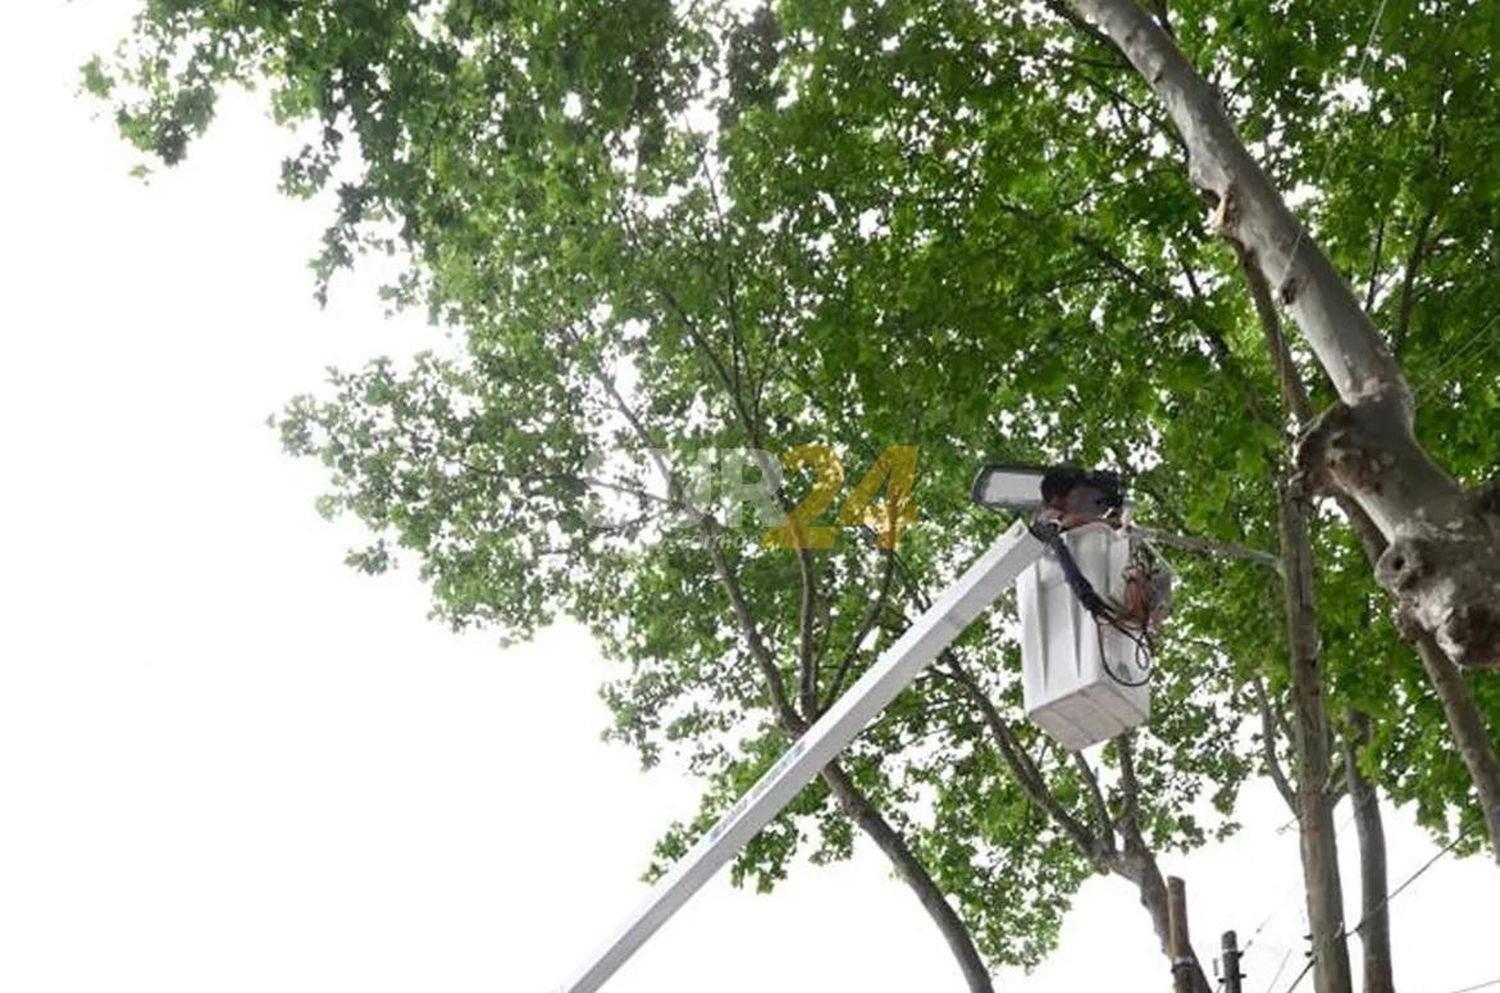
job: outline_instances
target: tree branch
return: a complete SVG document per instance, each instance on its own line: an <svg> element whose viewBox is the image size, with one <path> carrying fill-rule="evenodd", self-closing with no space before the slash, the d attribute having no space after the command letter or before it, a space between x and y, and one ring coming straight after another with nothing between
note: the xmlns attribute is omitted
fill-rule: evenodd
<svg viewBox="0 0 1500 993"><path fill-rule="evenodd" d="M1395 327L1392 332L1392 349L1398 360L1403 352L1409 335L1411 319L1415 301L1415 287L1419 272L1427 256L1430 246L1429 236L1438 211L1435 200L1427 208L1418 223L1404 268Z"/></svg>
<svg viewBox="0 0 1500 993"><path fill-rule="evenodd" d="M1364 308L1367 313L1373 311L1375 300L1380 283L1378 277L1383 257L1384 239L1387 220L1385 213L1382 213L1379 219L1372 252L1371 262L1367 279L1367 287Z"/></svg>
<svg viewBox="0 0 1500 993"><path fill-rule="evenodd" d="M842 691L844 683L859 653L859 649L878 620L886 605L895 571L895 551L885 551L880 584L876 595L869 604L836 670L819 710L825 709L835 701Z"/></svg>
<svg viewBox="0 0 1500 993"><path fill-rule="evenodd" d="M1435 462L1414 436L1412 394L1391 351L1333 264L1296 219L1237 134L1211 85L1193 69L1169 36L1135 0L1067 0L1074 10L1116 41L1160 101L1189 148L1188 177L1215 204L1211 224L1215 232L1251 253L1281 303L1287 307L1332 383L1342 403L1310 433L1298 452L1326 486L1343 489L1358 501L1393 545L1376 576L1399 597L1405 632L1429 631L1451 658L1465 666L1500 666L1500 547L1490 518L1477 508L1462 485Z"/></svg>
<svg viewBox="0 0 1500 993"><path fill-rule="evenodd" d="M817 659L815 632L818 595L815 570L805 525L796 516L789 513L793 505L778 485L775 496L783 511L788 513L788 525L792 528L796 547L795 552L801 585L799 609L799 639L797 648L799 665L799 700L804 718L811 719L817 711ZM737 375L731 372L711 346L698 323L686 310L672 291L658 281L655 290L708 364L725 392L741 429L749 441L759 468L768 482L776 478L775 468L762 451L762 427L752 409L748 407ZM639 239L627 215L622 215L624 226L638 247ZM739 334L735 327L731 334Z"/></svg>
<svg viewBox="0 0 1500 993"><path fill-rule="evenodd" d="M1111 846L1105 844L1064 808L1048 788L1040 772L981 687L966 671L951 652L945 652L948 670L935 670L955 681L978 709L1002 757L1032 802L1050 817L1057 826L1067 834L1081 853L1102 869Z"/></svg>
<svg viewBox="0 0 1500 993"><path fill-rule="evenodd" d="M1361 921L1356 930L1360 936L1363 953L1365 993L1393 993L1390 921L1387 895L1389 891L1386 843L1378 796L1374 785L1365 776L1359 765L1359 753L1370 745L1371 723L1368 714L1352 711L1347 715L1351 731L1343 740L1344 763L1360 852Z"/></svg>
<svg viewBox="0 0 1500 993"><path fill-rule="evenodd" d="M1405 395L1405 387L1393 358L1332 264L1306 234L1237 135L1211 85L1198 74L1177 49L1170 36L1133 0L1068 0L1073 9L1114 39L1162 102L1190 149L1189 174L1195 185L1216 199L1219 226L1255 254L1260 266L1294 313L1341 395L1350 403L1363 398L1371 388Z"/></svg>
<svg viewBox="0 0 1500 993"><path fill-rule="evenodd" d="M1130 731L1115 738L1119 758L1122 796L1125 806L1118 821L1127 834L1140 835L1139 801L1140 787L1134 764L1133 735Z"/></svg>
<svg viewBox="0 0 1500 993"><path fill-rule="evenodd" d="M1097 833L1109 847L1114 847L1114 836L1112 820L1097 774L1087 760L1082 751L1074 751L1071 756L1088 791L1097 825Z"/></svg>
<svg viewBox="0 0 1500 993"><path fill-rule="evenodd" d="M788 698L780 670L765 643L735 571L730 566L722 546L721 528L711 515L688 504L679 497L665 502L672 506L682 506L697 516L717 579L729 598L732 610L753 660L761 672L778 721L789 734L800 734L807 726ZM655 445L647 427L623 396L613 378L596 366L590 370L638 439L646 447L669 486L672 481L672 473ZM574 334L571 339L574 345L579 344Z"/></svg>
<svg viewBox="0 0 1500 993"><path fill-rule="evenodd" d="M1263 680L1257 675L1250 683L1256 699L1262 724L1261 741L1262 756L1270 777L1278 792L1294 814L1298 810L1296 795L1284 771L1276 748L1277 728Z"/></svg>
<svg viewBox="0 0 1500 993"><path fill-rule="evenodd" d="M1468 771L1490 836L1492 856L1500 864L1500 759L1486 721L1467 682L1430 635L1423 632L1417 639L1415 648L1441 704L1455 744ZM1339 506L1350 520L1367 558L1372 564L1378 562L1387 547L1379 530L1358 505L1346 497L1339 500Z"/></svg>
<svg viewBox="0 0 1500 993"><path fill-rule="evenodd" d="M793 738L806 731L807 723L798 713L788 698L779 668L763 640L736 573L731 569L723 551L719 527L711 517L704 515L703 522L706 542L716 574L730 601L731 608L752 656L761 672L780 724Z"/></svg>
<svg viewBox="0 0 1500 993"><path fill-rule="evenodd" d="M1167 0L1151 0L1152 12L1160 26L1167 34L1175 39L1175 33L1170 22L1170 18Z"/></svg>
<svg viewBox="0 0 1500 993"><path fill-rule="evenodd" d="M1284 333L1280 317L1267 277L1250 252L1236 245L1236 254L1262 328L1263 336L1275 366L1284 407L1292 416L1299 429L1311 420L1312 414L1308 392L1297 369Z"/></svg>
<svg viewBox="0 0 1500 993"><path fill-rule="evenodd" d="M899 832L889 824L870 800L858 788L835 760L826 766L821 775L833 795L850 819L871 838L891 862L898 876L912 888L924 908L937 924L950 950L958 961L971 993L991 993L992 983L988 970L973 943L968 931L949 902Z"/></svg>
<svg viewBox="0 0 1500 993"><path fill-rule="evenodd" d="M1398 361L1401 357L1409 335L1412 312L1415 301L1415 286L1420 270L1432 247L1431 229L1439 211L1441 192L1433 192L1415 231L1411 248L1406 261L1396 325L1392 333L1392 350ZM1447 171L1445 148L1445 124L1447 113L1448 99L1451 94L1449 73L1444 69L1442 81L1436 89L1431 123L1433 168L1438 177L1445 178Z"/></svg>
<svg viewBox="0 0 1500 993"><path fill-rule="evenodd" d="M1109 268L1145 295L1157 301L1201 334L1223 369L1228 372L1237 387L1251 416L1262 423L1275 424L1274 420L1262 406L1251 379L1240 366L1228 344L1222 329L1209 322L1202 314L1203 293L1184 262L1184 267L1194 299L1188 302L1171 286L1157 282L1122 258L1106 244L1091 236L1081 232L1074 235L1075 243L1086 249Z"/></svg>
<svg viewBox="0 0 1500 993"><path fill-rule="evenodd" d="M1109 51L1119 56L1121 68L1125 68L1128 64L1124 53L1113 39L1078 14L1063 0L1043 0L1047 9L1070 24L1073 28L1102 46Z"/></svg>
<svg viewBox="0 0 1500 993"><path fill-rule="evenodd" d="M1204 537L1177 534L1132 524L1130 529L1152 543L1206 555L1233 558L1254 563L1281 572L1282 563L1279 557L1271 553L1237 544Z"/></svg>

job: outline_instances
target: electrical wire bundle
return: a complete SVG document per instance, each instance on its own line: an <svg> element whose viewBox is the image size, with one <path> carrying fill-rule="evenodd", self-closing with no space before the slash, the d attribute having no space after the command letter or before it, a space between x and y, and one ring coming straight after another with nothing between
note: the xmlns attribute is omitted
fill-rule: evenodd
<svg viewBox="0 0 1500 993"><path fill-rule="evenodd" d="M1061 527L1048 527L1043 539L1055 555L1070 589L1095 622L1101 665L1108 676L1121 686L1133 688L1146 685L1150 680L1154 665L1153 633L1165 614L1170 586L1170 572L1157 560L1145 554L1143 542L1133 542L1131 563L1126 571L1127 589L1137 591L1138 603L1117 604L1100 595L1082 571L1068 546ZM1130 679L1116 671L1105 650L1104 631L1106 626L1124 636L1134 647L1133 668L1141 673L1138 679Z"/></svg>

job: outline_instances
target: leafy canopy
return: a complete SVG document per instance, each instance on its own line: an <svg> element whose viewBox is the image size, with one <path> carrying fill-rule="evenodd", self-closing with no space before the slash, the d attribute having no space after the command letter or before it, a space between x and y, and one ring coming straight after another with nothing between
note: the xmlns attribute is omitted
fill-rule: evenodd
<svg viewBox="0 0 1500 993"><path fill-rule="evenodd" d="M906 0L851 4L790 0L744 13L724 3L350 0L339 5L150 0L118 53L85 67L86 87L114 103L123 135L168 166L207 128L224 85L265 86L271 111L296 135L281 174L288 195L328 198L334 213L315 262L317 292L371 251L406 260L385 296L463 329L463 354L335 373L325 392L293 400L279 424L286 448L328 466L327 514L354 513L373 533L350 563L373 573L414 560L445 620L522 637L563 614L587 623L620 673L603 691L617 720L610 732L652 763L669 753L707 782L701 809L662 839L656 866L682 850L772 762L788 738L778 695L810 714L855 676L999 526L966 505L967 481L981 458L1112 463L1131 471L1144 514L1170 527L1272 549L1275 489L1288 437L1273 372L1232 258L1207 240L1177 143L1115 52L1029 5ZM1344 0L1209 4L1196 0L1172 7L1180 42L1219 86L1283 188L1305 190L1316 237L1364 284L1424 401L1423 441L1449 465L1477 474L1496 463L1493 410L1500 376L1485 330L1497 297L1494 48L1500 17L1492 4L1390 2L1373 56L1358 55L1368 5ZM935 674L907 692L846 757L856 784L908 835L993 962L1033 964L1050 948L1069 896L1097 865L1037 806L953 681ZM1057 804L1104 829L1134 798L1153 848L1191 847L1222 828L1255 752L1247 679L1265 675L1279 698L1286 672L1274 576L1251 565L1183 559L1179 613L1158 663L1155 718L1137 745L1138 796L1112 771L1096 805L1084 770L1017 725ZM1330 518L1316 536L1330 702L1377 716L1370 772L1433 827L1476 815L1438 711L1344 528ZM855 528L813 555L765 546L764 523L690 484L705 453L758 450L776 455L812 441L834 447L853 483L888 445L916 446L915 520L892 556ZM848 856L852 827L821 784L809 789L739 857L734 874L769 888L810 845L814 862ZM957 658L1010 719L1019 716L1018 664L1004 615L965 636ZM812 478L791 470L785 494L795 504ZM1486 713L1500 713L1500 694L1477 686ZM1307 356L1297 355L1301 375L1322 393Z"/></svg>

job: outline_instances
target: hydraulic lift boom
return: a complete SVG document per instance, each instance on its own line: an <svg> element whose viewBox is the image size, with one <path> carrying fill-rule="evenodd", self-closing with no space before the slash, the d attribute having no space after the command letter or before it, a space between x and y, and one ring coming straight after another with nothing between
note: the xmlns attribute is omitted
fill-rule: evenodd
<svg viewBox="0 0 1500 993"><path fill-rule="evenodd" d="M593 993L724 864L765 826L907 686L1029 567L1040 558L1048 546L1034 535L1025 522L1019 520L922 614L855 684L818 719L708 833L673 866L616 935L595 954L577 976L559 989L559 993Z"/></svg>

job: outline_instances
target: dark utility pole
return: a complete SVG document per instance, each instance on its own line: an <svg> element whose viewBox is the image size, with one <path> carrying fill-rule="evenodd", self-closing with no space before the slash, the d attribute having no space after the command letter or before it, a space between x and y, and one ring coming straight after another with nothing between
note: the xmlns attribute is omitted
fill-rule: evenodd
<svg viewBox="0 0 1500 993"><path fill-rule="evenodd" d="M1193 993L1192 984L1193 962L1186 909L1184 881L1177 877L1167 877L1168 893L1169 941L1168 953L1170 958L1174 984L1174 993Z"/></svg>
<svg viewBox="0 0 1500 993"><path fill-rule="evenodd" d="M1235 930L1225 931L1222 936L1221 951L1224 993L1242 993L1241 981L1244 977L1240 970L1240 951L1237 945L1237 936Z"/></svg>

